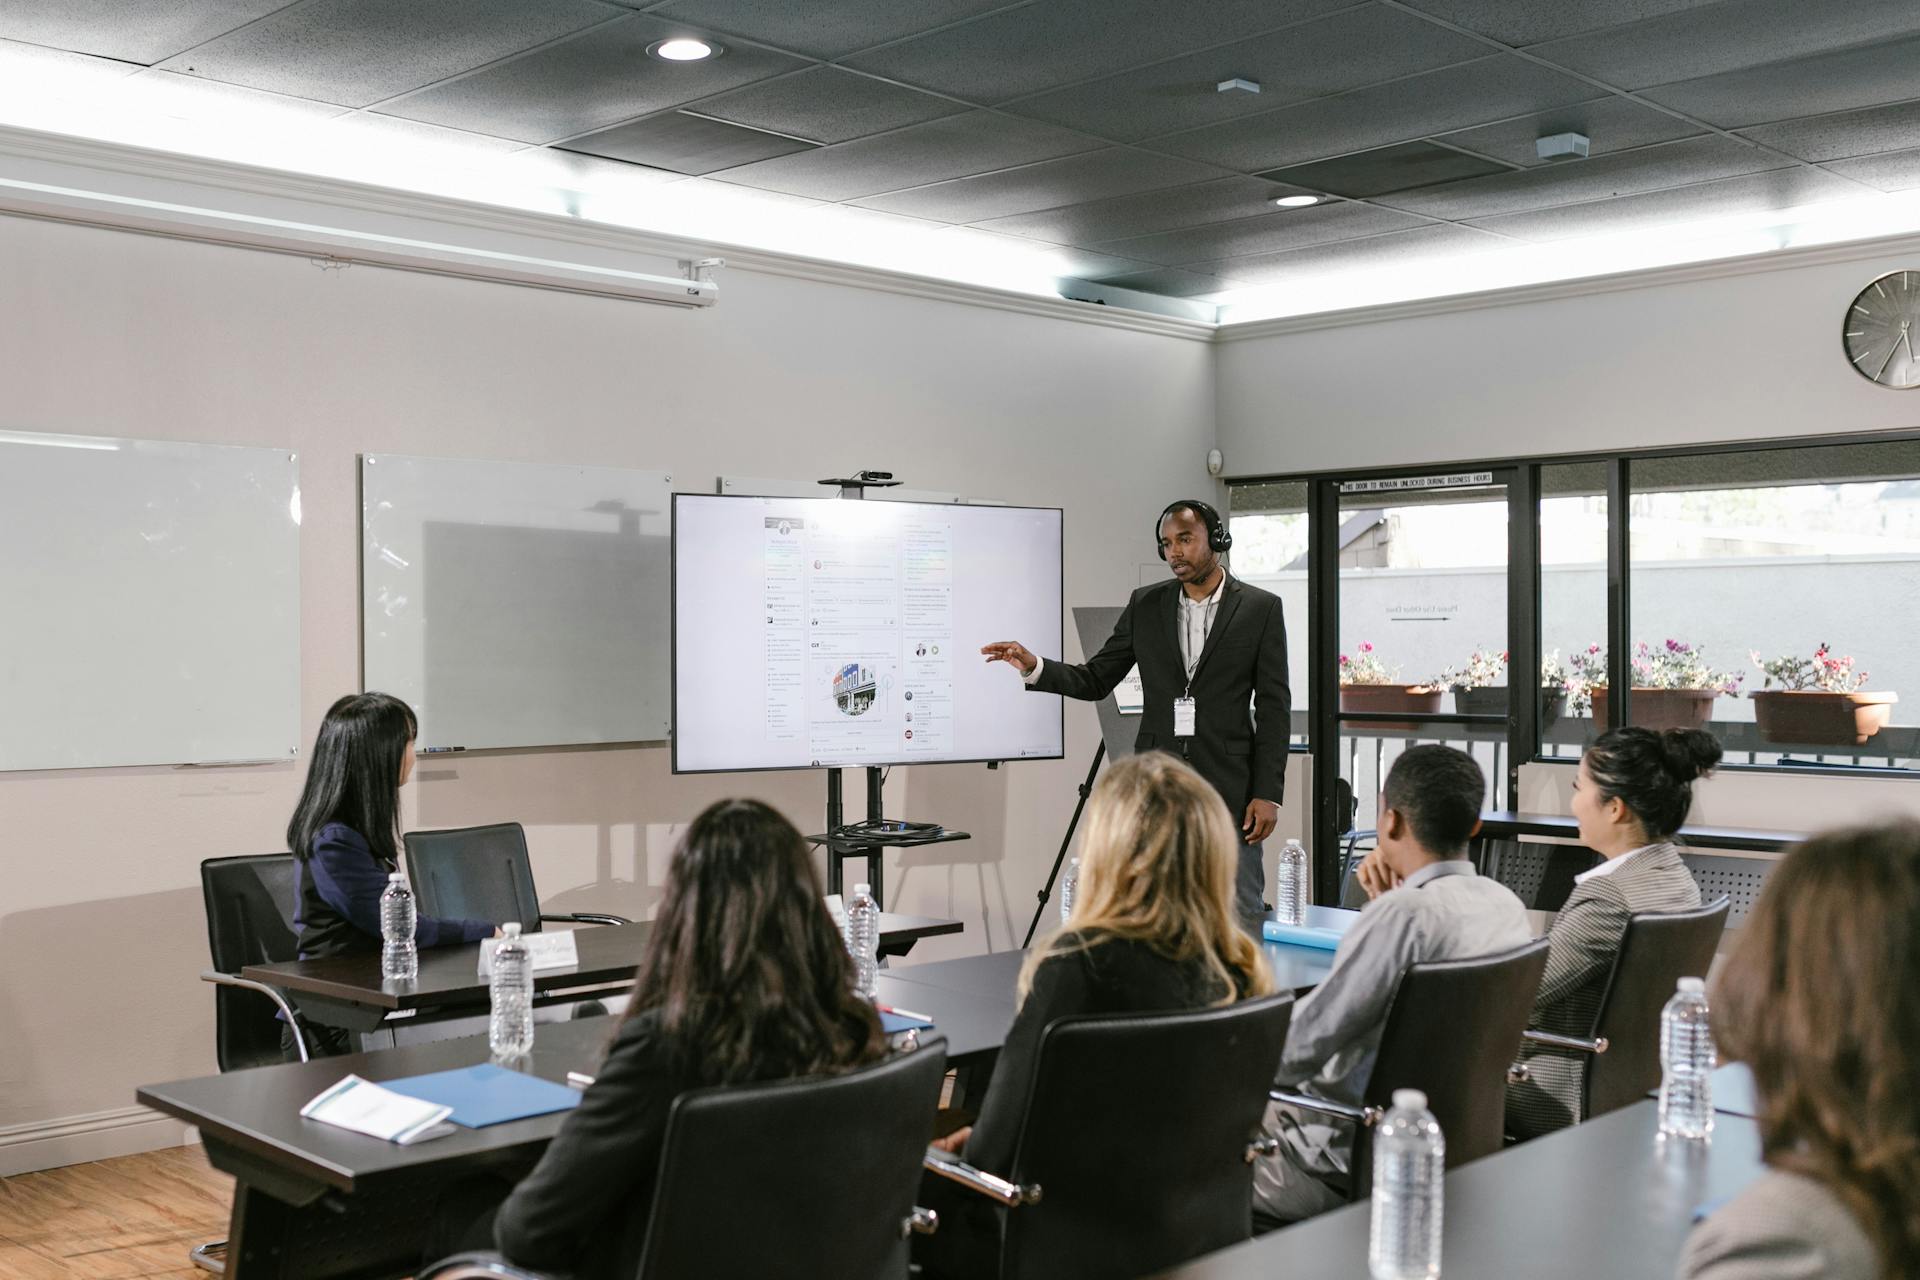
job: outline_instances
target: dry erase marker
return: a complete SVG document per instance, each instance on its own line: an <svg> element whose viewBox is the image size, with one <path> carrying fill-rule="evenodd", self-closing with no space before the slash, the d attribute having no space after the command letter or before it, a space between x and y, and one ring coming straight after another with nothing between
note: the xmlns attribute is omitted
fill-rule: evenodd
<svg viewBox="0 0 1920 1280"><path fill-rule="evenodd" d="M575 1071L569 1071L566 1078L569 1085L583 1089L591 1086L595 1081L596 1077Z"/></svg>
<svg viewBox="0 0 1920 1280"><path fill-rule="evenodd" d="M893 1013L900 1016L929 1023L933 1021L929 1016L896 1006L880 1005L881 1011Z"/></svg>

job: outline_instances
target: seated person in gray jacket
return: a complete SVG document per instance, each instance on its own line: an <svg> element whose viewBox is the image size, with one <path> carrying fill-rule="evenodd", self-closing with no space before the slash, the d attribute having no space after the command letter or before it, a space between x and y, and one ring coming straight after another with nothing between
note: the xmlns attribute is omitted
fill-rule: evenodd
<svg viewBox="0 0 1920 1280"><path fill-rule="evenodd" d="M1693 1230L1680 1269L1681 1280L1897 1280L1920 1268L1920 984L1920 822L1909 820L1824 834L1795 849L1773 872L1713 992L1712 1025L1723 1055L1752 1067L1759 1104L1758 1124L1767 1172Z"/></svg>
<svg viewBox="0 0 1920 1280"><path fill-rule="evenodd" d="M1372 898L1340 943L1329 976L1295 1008L1276 1083L1348 1105L1358 1105L1366 1088L1395 989L1408 968L1417 963L1491 955L1526 944L1532 937L1523 905L1510 889L1477 874L1466 856L1486 791L1483 773L1470 756L1453 748L1433 745L1409 748L1393 765L1382 791L1376 852L1369 858L1362 880ZM1347 1176L1354 1137L1351 1127L1321 1115L1270 1102L1262 1131L1280 1142L1278 1154L1255 1162L1255 1209L1283 1221L1299 1220L1345 1203L1332 1183Z"/></svg>

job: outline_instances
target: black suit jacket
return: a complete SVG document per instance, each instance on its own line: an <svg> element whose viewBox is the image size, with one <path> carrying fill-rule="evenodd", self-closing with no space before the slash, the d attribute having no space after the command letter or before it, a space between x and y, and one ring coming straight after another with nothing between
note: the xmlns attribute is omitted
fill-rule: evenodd
<svg viewBox="0 0 1920 1280"><path fill-rule="evenodd" d="M1188 686L1180 648L1178 606L1181 583L1172 579L1135 590L1107 643L1082 666L1046 659L1031 689L1092 701L1108 696L1137 662L1141 673L1145 703L1135 748L1181 754L1222 795L1237 828L1251 799L1282 802L1290 725L1291 698L1282 603L1274 594L1229 576L1191 684L1197 712L1194 736L1180 739L1174 736L1173 703Z"/></svg>

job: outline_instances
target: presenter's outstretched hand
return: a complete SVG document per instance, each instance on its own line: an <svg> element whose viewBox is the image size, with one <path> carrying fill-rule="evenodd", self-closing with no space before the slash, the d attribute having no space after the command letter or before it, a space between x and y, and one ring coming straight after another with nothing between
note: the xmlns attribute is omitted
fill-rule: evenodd
<svg viewBox="0 0 1920 1280"><path fill-rule="evenodd" d="M1012 665L1024 676L1031 673L1039 661L1037 657L1018 642L996 642L984 646L980 652L990 661L1004 661Z"/></svg>
<svg viewBox="0 0 1920 1280"><path fill-rule="evenodd" d="M1277 824L1278 806L1272 802L1256 798L1250 801L1243 820L1243 838L1247 844L1259 844L1272 833Z"/></svg>

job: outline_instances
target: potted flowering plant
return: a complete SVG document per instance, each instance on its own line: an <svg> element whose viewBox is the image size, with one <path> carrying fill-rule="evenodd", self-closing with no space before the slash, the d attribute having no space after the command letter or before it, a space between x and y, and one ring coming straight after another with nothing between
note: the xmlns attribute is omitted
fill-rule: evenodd
<svg viewBox="0 0 1920 1280"><path fill-rule="evenodd" d="M1631 660L1633 724L1652 729L1701 728L1710 720L1714 701L1721 696L1739 697L1744 674L1715 671L1706 664L1699 646L1669 638L1658 648L1643 642L1637 643ZM1575 655L1575 670L1580 671L1597 732L1609 729L1605 650L1594 644L1585 655Z"/></svg>
<svg viewBox="0 0 1920 1280"><path fill-rule="evenodd" d="M1387 668L1377 655L1371 642L1362 641L1352 654L1342 653L1339 657L1341 711L1369 713L1390 712L1437 713L1440 708L1441 688L1433 685L1410 685L1397 682L1398 668ZM1368 722L1364 728L1413 730L1419 727L1417 722Z"/></svg>
<svg viewBox="0 0 1920 1280"><path fill-rule="evenodd" d="M1853 656L1835 657L1823 642L1810 658L1788 654L1768 661L1756 651L1749 656L1765 677L1763 689L1752 693L1759 732L1765 741L1811 745L1863 745L1888 723L1897 693L1865 691L1869 673L1855 670Z"/></svg>
<svg viewBox="0 0 1920 1280"><path fill-rule="evenodd" d="M1507 652L1475 649L1462 669L1447 668L1434 682L1453 692L1456 711L1463 714L1506 715L1508 710L1508 689L1503 683L1510 658ZM1543 658L1541 671L1542 727L1548 727L1558 720L1564 701L1565 673L1560 667L1557 650Z"/></svg>

